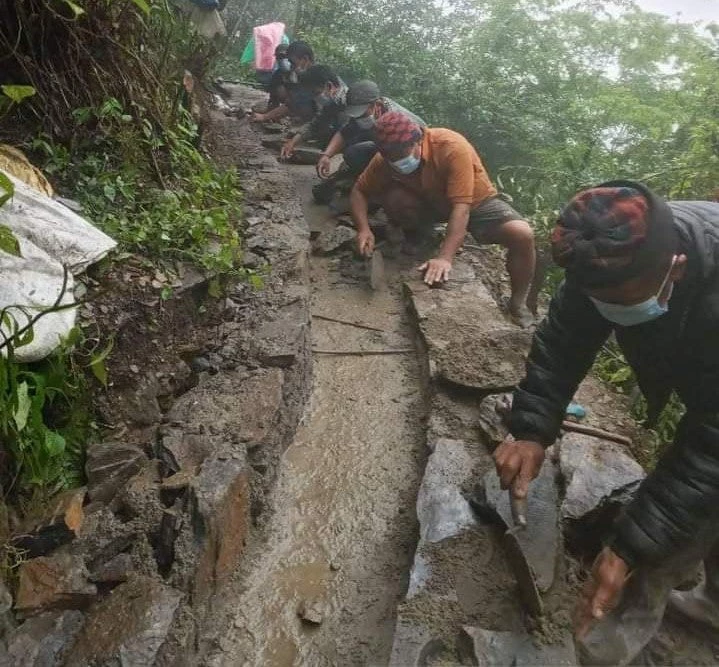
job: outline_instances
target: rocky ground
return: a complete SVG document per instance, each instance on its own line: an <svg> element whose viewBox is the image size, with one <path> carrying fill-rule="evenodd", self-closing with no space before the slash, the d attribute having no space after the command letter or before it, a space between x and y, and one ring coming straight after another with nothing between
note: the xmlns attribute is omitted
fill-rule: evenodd
<svg viewBox="0 0 719 667"><path fill-rule="evenodd" d="M498 251L468 247L459 256L451 281L440 289L429 289L417 279L418 257L385 258L385 288L370 289L368 263L353 255L353 229L311 202L313 167L279 165L245 118L213 111L206 117L204 140L217 159L240 168L245 195L248 262L259 269L269 263L261 290L232 284L225 297L213 299L204 278L187 271L171 302L156 301L141 268L103 278L116 281L115 301L93 300L100 325L117 327L117 349L110 363L111 385L101 407L111 437L89 448L88 486L60 497L43 519L15 535L28 554L10 591L0 585L0 665L299 665L578 664L570 634L575 598L602 532L645 474L625 446L596 437L567 432L555 446L532 492L528 528L515 539L533 574L540 601L523 587L504 532L512 517L492 469L491 450L507 433L502 421L512 387L521 377L530 334L512 325L499 306L508 291ZM667 620L639 664L716 664L714 639ZM588 412L582 423L641 442L623 399L589 377L575 398ZM263 102L260 94L238 86L224 86L226 101L238 111ZM542 617L527 612L541 604Z"/></svg>

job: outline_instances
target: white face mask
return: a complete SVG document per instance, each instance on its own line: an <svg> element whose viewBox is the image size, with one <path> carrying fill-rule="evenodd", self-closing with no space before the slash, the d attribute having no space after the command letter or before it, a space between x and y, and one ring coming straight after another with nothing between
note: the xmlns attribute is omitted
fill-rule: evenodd
<svg viewBox="0 0 719 667"><path fill-rule="evenodd" d="M391 167L398 172L404 175L408 175L414 172L419 168L421 159L413 154L411 154L397 161L390 162Z"/></svg>
<svg viewBox="0 0 719 667"><path fill-rule="evenodd" d="M669 277L677 259L676 254L672 259L670 267L657 293L648 299L638 304L627 305L607 303L594 298L589 297L601 315L609 321L622 326L633 326L648 322L658 318L665 314L669 308L668 304L673 290L673 284L671 284L664 304L659 304L659 298L665 290Z"/></svg>

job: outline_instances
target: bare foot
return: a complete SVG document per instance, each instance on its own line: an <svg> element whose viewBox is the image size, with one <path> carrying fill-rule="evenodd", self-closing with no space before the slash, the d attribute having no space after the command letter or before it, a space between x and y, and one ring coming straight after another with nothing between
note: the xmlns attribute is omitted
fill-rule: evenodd
<svg viewBox="0 0 719 667"><path fill-rule="evenodd" d="M524 329L528 328L536 323L535 318L526 305L514 306L510 301L509 308L509 313L512 320L515 324Z"/></svg>

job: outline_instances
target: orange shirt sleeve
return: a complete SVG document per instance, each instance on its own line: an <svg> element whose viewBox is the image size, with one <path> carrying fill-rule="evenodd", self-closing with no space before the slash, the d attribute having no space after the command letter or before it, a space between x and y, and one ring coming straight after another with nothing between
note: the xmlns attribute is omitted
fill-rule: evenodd
<svg viewBox="0 0 719 667"><path fill-rule="evenodd" d="M447 152L445 156L447 167L446 190L445 196L451 204L474 204L475 197L474 150L468 142L462 141L456 141L446 146Z"/></svg>
<svg viewBox="0 0 719 667"><path fill-rule="evenodd" d="M355 185L366 197L380 195L386 184L386 168L383 157L378 153L372 159L366 168L358 178Z"/></svg>

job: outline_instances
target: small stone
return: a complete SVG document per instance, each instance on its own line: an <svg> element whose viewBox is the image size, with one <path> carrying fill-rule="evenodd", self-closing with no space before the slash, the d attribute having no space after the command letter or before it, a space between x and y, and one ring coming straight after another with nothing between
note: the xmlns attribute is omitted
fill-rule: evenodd
<svg viewBox="0 0 719 667"><path fill-rule="evenodd" d="M205 356L199 356L192 359L191 363L191 367L194 372L198 373L205 372L209 371L211 367L211 363Z"/></svg>
<svg viewBox="0 0 719 667"><path fill-rule="evenodd" d="M138 366L134 364L131 364L129 367L132 372L136 374L139 373L139 369L140 370Z"/></svg>
<svg viewBox="0 0 719 667"><path fill-rule="evenodd" d="M329 566L330 566L331 571L338 571L341 569L341 565L337 562L335 561L331 561Z"/></svg>
<svg viewBox="0 0 719 667"><path fill-rule="evenodd" d="M98 583L121 583L127 581L134 570L132 559L130 555L126 553L121 553L94 570L90 577L91 581Z"/></svg>
<svg viewBox="0 0 719 667"><path fill-rule="evenodd" d="M329 231L325 232L321 232L315 240L313 245L314 253L322 255L327 255L351 245L354 241L357 235L355 230L341 225L339 225Z"/></svg>
<svg viewBox="0 0 719 667"><path fill-rule="evenodd" d="M87 607L94 601L97 591L95 585L89 582L89 574L81 557L63 554L50 557L40 557L25 562L20 566L19 583L15 609L19 612L27 616L51 609L81 609Z"/></svg>
<svg viewBox="0 0 719 667"><path fill-rule="evenodd" d="M323 612L320 604L316 601L311 601L303 600L298 607L298 615L303 621L313 625L320 625L323 621Z"/></svg>
<svg viewBox="0 0 719 667"><path fill-rule="evenodd" d="M133 445L114 442L106 442L89 445L87 452L86 472L88 481L88 493L93 501L110 502L117 492L128 480L139 472L147 461L147 457L142 450Z"/></svg>

